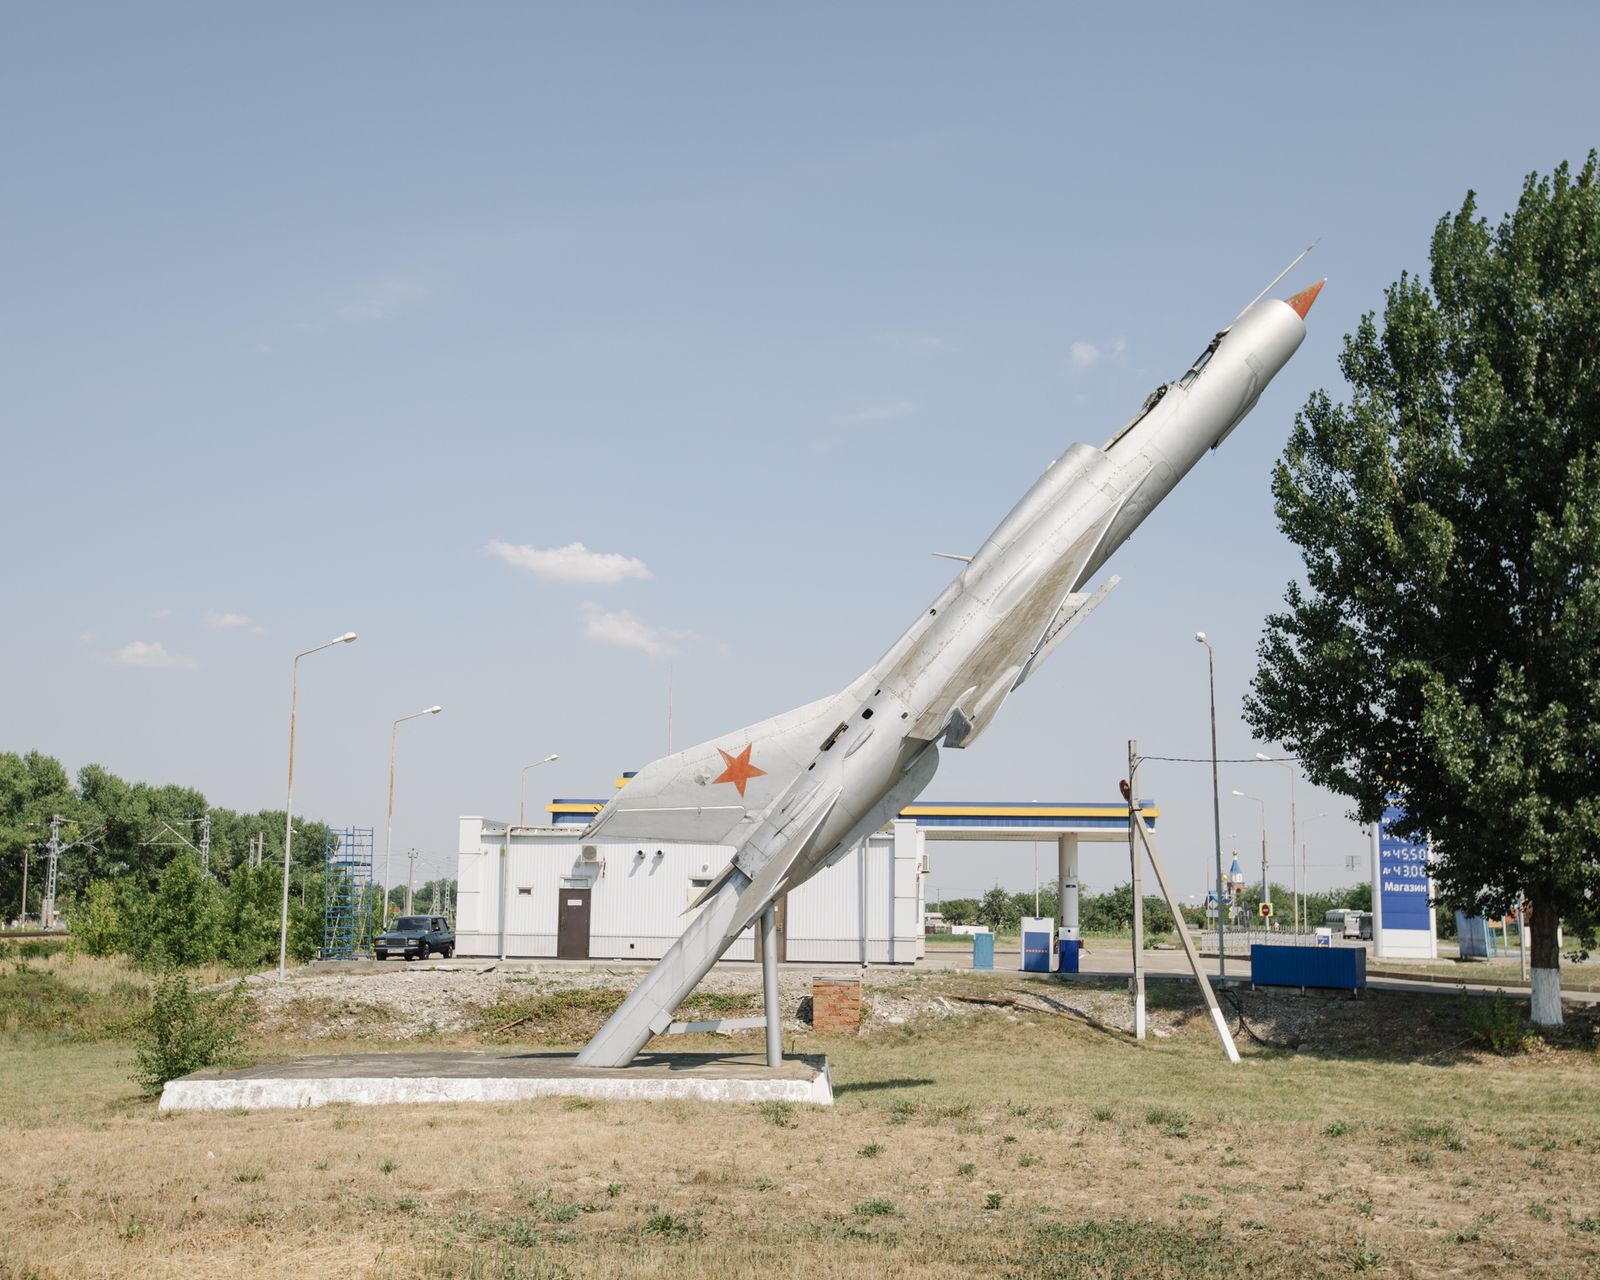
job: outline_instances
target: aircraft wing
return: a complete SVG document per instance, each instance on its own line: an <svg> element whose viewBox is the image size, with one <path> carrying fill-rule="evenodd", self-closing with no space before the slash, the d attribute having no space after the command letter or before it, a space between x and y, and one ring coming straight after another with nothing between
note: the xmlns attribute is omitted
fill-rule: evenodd
<svg viewBox="0 0 1600 1280"><path fill-rule="evenodd" d="M657 760L631 778L591 822L583 838L593 837L736 845L814 759L824 739L837 725L847 694L836 694Z"/></svg>

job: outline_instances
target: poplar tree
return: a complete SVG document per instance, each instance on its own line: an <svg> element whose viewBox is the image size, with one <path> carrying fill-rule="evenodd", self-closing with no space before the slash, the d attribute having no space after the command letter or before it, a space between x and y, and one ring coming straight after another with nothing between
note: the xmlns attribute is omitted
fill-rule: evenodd
<svg viewBox="0 0 1600 1280"><path fill-rule="evenodd" d="M1437 898L1484 913L1531 903L1534 1022L1560 1023L1558 923L1566 919L1569 943L1592 946L1600 851L1600 191L1594 152L1580 171L1528 176L1516 208L1491 227L1472 194L1433 231L1428 279L1404 273L1385 293L1382 320L1368 312L1344 343L1340 364L1349 400L1316 392L1299 415L1272 482L1280 527L1303 553L1304 581L1288 585L1284 610L1268 618L1245 716L1257 735L1294 750L1314 782L1350 797L1361 822L1377 822L1390 792L1404 796L1402 835L1431 837Z"/></svg>

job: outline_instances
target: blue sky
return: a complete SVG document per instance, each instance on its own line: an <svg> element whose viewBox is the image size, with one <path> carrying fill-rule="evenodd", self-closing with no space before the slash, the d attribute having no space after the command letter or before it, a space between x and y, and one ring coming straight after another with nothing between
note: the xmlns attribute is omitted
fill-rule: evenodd
<svg viewBox="0 0 1600 1280"><path fill-rule="evenodd" d="M1279 293L1328 275L1305 346L1222 450L1205 460L1112 562L1123 584L969 753L948 752L930 798L1113 798L1130 736L1153 755L1207 754L1204 628L1217 646L1221 754L1258 751L1237 715L1262 624L1299 562L1275 528L1267 481L1296 409L1317 386L1338 392L1338 342L1402 269L1425 268L1430 229L1472 187L1497 217L1529 171L1580 158L1600 140L1590 61L1600 24L1593 6L791 6L34 5L10 8L0 49L3 474L0 746L201 787L213 802L243 809L283 803L290 655L350 628L362 639L303 662L296 809L345 825L383 825L390 721L437 701L443 715L402 725L394 842L446 867L459 814L513 815L520 767L554 750L563 758L530 776L530 796L594 795L665 749L669 667L680 747L832 691L876 658L951 575L929 552L974 549L1050 458L1075 439L1098 444L1314 236L1324 240ZM1163 849L1184 893L1199 891L1212 850L1209 769L1151 763L1141 788L1163 805ZM1275 862L1289 844L1285 772L1244 764L1224 771L1223 838L1257 862L1260 820L1233 787L1265 796ZM948 846L935 853L934 887L949 894L1032 884L1028 847ZM1341 800L1300 787L1315 884L1342 882L1361 843ZM1085 858L1084 880L1106 888L1127 872L1110 847ZM539 555L575 543L611 559Z"/></svg>

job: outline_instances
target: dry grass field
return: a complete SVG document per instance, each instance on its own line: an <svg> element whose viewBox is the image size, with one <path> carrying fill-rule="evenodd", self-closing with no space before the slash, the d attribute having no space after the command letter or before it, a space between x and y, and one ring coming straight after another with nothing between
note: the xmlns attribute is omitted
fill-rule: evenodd
<svg viewBox="0 0 1600 1280"><path fill-rule="evenodd" d="M318 1277L510 1280L514 1277L736 1276L769 1270L802 1277L971 1275L1027 1277L1298 1276L1594 1276L1600 1273L1600 1073L1591 1030L1580 1025L1568 1044L1503 1058L1475 1051L1460 1023L1459 997L1373 996L1362 1002L1245 996L1245 1014L1266 1047L1242 1036L1243 1065L1224 1063L1189 985L1152 982L1156 1021L1168 1034L1139 1046L1094 1020L1047 1010L1039 995L1071 1004L1068 986L1011 975L928 974L922 983L947 995L1021 993L1024 1005L916 1018L851 1038L793 1037L793 1049L830 1054L838 1100L834 1108L546 1101L531 1104L161 1116L129 1083L130 1053L112 1013L138 1007L140 977L115 963L56 959L19 986L12 964L0 969L0 1277ZM611 1002L578 990L568 1016L518 1043L573 1044ZM254 1057L341 1047L279 1031L250 1045ZM481 1030L401 1043L483 1044ZM388 1044L381 1016L351 1050ZM1341 1018L1333 1038L1315 1028Z"/></svg>

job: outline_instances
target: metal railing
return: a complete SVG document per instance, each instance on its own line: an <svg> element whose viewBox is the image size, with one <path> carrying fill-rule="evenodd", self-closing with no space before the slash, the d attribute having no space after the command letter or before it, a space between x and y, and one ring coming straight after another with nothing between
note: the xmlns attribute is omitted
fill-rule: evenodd
<svg viewBox="0 0 1600 1280"><path fill-rule="evenodd" d="M1229 928L1226 933L1226 955L1248 956L1251 945L1302 946L1314 946L1318 944L1315 929L1297 930L1290 928L1266 929L1254 928ZM1211 927L1200 931L1190 930L1197 946L1203 952L1215 955L1218 941L1216 928ZM1335 947L1367 947L1370 940L1343 937L1335 930L1330 943Z"/></svg>

